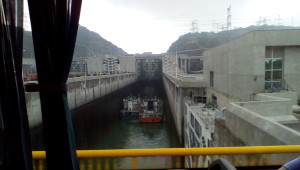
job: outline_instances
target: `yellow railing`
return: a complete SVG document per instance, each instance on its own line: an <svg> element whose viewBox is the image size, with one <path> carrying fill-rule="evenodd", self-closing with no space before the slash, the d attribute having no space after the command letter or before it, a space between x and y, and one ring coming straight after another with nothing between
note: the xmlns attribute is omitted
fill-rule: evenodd
<svg viewBox="0 0 300 170"><path fill-rule="evenodd" d="M300 151L300 145L289 145L287 146L263 146L241 147L226 147L204 148L176 148L154 149L135 149L113 150L78 150L77 154L80 164L81 170L108 169L158 169L167 168L206 167L205 161L208 155L210 157L209 162L222 156L236 166L261 166L280 165L296 157ZM37 170L43 170L46 156L44 151L33 151L34 167ZM190 159L193 161L189 164Z"/></svg>

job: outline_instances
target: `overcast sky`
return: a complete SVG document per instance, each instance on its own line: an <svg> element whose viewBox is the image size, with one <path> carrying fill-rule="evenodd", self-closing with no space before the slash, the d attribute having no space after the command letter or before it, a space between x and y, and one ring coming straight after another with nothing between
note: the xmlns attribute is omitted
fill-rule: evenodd
<svg viewBox="0 0 300 170"><path fill-rule="evenodd" d="M279 24L298 26L300 25L300 1L298 0L214 0L120 0L83 0L80 20L80 24L85 27L100 34L104 38L113 43L127 52L133 54L146 52L161 53L166 52L171 43L177 40L180 35L190 32L193 19L198 22L199 32L206 31L219 31L225 26L227 17L227 8L231 5L232 24L232 28L237 27L245 27L256 24L260 17L266 17L267 24Z"/></svg>

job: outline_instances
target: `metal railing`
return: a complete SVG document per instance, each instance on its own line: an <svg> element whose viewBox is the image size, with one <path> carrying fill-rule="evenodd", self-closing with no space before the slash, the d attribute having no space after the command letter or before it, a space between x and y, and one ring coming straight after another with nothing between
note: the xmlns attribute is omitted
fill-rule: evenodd
<svg viewBox="0 0 300 170"><path fill-rule="evenodd" d="M295 90L289 85L285 79L282 80L283 87L284 87L289 91L295 92Z"/></svg>
<svg viewBox="0 0 300 170"><path fill-rule="evenodd" d="M78 150L77 154L79 161L81 170L108 169L154 169L177 168L204 168L208 166L203 162L201 162L202 158L209 156L213 157L215 159L222 157L226 159L237 167L262 166L274 166L281 165L298 156L300 152L300 145L289 145L287 146L258 146L236 147L223 147L201 148L177 148L155 149L133 149L111 150ZM35 170L42 170L46 169L45 163L46 155L44 151L33 151L34 167ZM192 156L194 161L191 166L184 162L184 156Z"/></svg>

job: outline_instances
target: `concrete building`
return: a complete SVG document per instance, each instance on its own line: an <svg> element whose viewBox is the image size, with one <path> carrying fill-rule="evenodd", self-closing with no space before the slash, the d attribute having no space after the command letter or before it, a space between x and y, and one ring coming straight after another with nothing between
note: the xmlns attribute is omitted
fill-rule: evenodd
<svg viewBox="0 0 300 170"><path fill-rule="evenodd" d="M106 74L111 73L109 74L122 73L135 73L136 71L136 64L135 62L136 60L134 56L124 56L118 57L106 55L105 57L101 56L97 56L85 58L75 58L72 62L71 68L71 72L82 73L83 76L85 71L86 71L87 75L93 75Z"/></svg>
<svg viewBox="0 0 300 170"><path fill-rule="evenodd" d="M209 86L207 89L207 97L212 100L213 98L217 99L220 106L227 106L229 103L239 101L247 101L251 100L251 95L266 92L273 92L283 90L290 90L295 91L299 96L300 92L300 64L300 30L262 30L250 32L231 41L210 50L204 52L204 79Z"/></svg>
<svg viewBox="0 0 300 170"><path fill-rule="evenodd" d="M149 54L145 53L147 54L139 54L135 55L136 63L136 67L137 73L140 77L142 79L148 79L152 80L155 79L159 79L162 67L162 59L163 55L161 54Z"/></svg>
<svg viewBox="0 0 300 170"><path fill-rule="evenodd" d="M86 64L87 58L84 58L74 57L72 61L70 70L70 74L73 73L73 74L76 73L80 73L80 75L84 75L85 70L86 72L87 66L87 62Z"/></svg>
<svg viewBox="0 0 300 170"><path fill-rule="evenodd" d="M131 73L136 72L136 60L134 56L122 56L119 58L120 64L120 72L127 73Z"/></svg>
<svg viewBox="0 0 300 170"><path fill-rule="evenodd" d="M100 74L104 72L103 57L99 57L99 56L97 57L90 57L86 59L87 69L87 74L90 75L96 75Z"/></svg>
<svg viewBox="0 0 300 170"><path fill-rule="evenodd" d="M119 59L115 57L111 56L105 56L105 58L103 62L104 68L104 73L107 74L115 74L119 72Z"/></svg>

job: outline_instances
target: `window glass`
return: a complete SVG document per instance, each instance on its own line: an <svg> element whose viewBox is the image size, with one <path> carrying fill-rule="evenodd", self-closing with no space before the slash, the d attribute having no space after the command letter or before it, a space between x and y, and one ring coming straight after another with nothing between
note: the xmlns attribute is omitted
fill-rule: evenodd
<svg viewBox="0 0 300 170"><path fill-rule="evenodd" d="M265 80L270 81L271 79L271 71L266 71L265 74Z"/></svg>
<svg viewBox="0 0 300 170"><path fill-rule="evenodd" d="M273 81L281 81L282 77L282 71L273 71Z"/></svg>
<svg viewBox="0 0 300 170"><path fill-rule="evenodd" d="M271 87L271 82L270 81L266 81L265 84L265 89L270 89Z"/></svg>

